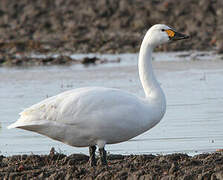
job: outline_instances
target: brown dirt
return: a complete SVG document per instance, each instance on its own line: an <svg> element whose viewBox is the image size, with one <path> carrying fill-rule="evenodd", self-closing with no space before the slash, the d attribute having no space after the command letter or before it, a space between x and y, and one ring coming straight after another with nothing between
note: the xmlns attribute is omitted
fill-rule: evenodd
<svg viewBox="0 0 223 180"><path fill-rule="evenodd" d="M8 54L6 55L0 55L0 66L5 66L9 67L14 66L36 66L41 65L39 66L48 65L63 65L82 64L86 66L90 65L88 64L98 65L96 64L112 63L119 63L121 60L119 58L111 60L105 59L101 59L97 57L85 57L81 59L73 59L69 56L67 56L61 55L57 57L53 57L39 58L34 58L24 55L18 58L12 55Z"/></svg>
<svg viewBox="0 0 223 180"><path fill-rule="evenodd" d="M88 166L88 156L79 154L75 154L68 156L61 154L51 152L49 155L20 155L8 157L0 156L0 179L48 179L92 179L125 179L132 180L137 179L141 180L144 179L148 180L156 179L169 180L167 179L198 180L223 180L223 153L202 154L191 157L185 154L157 155L130 155L126 156L120 155L108 155L108 166L98 166L94 168Z"/></svg>
<svg viewBox="0 0 223 180"><path fill-rule="evenodd" d="M105 0L82 0L47 0L41 1L19 0L0 0L0 52L7 52L13 54L20 52L34 51L43 52L77 52L81 53L98 52L106 53L123 52L137 52L143 36L146 30L154 24L159 23L164 23L173 27L177 30L191 35L191 40L183 41L167 46L162 46L159 50L189 50L193 49L200 50L209 50L217 48L219 52L223 52L223 0L190 0L186 1L164 0L153 0L149 1L139 0L111 0L113 1Z"/></svg>
<svg viewBox="0 0 223 180"><path fill-rule="evenodd" d="M158 50L217 50L218 53L223 53L223 0L192 0L175 2L175 0L153 0L149 1L139 0L110 0L82 0L47 0L41 1L19 0L0 0L0 66L5 65L28 65L63 64L70 64L71 62L66 56L58 59L49 59L45 60L26 58L28 57L23 55L31 52L40 53L55 53L59 54L70 53L89 53L93 52L108 53L117 53L138 52L140 44L145 33L153 24L163 23L173 27L177 30L185 33L191 36L190 40L186 40L159 47ZM25 57L19 59L17 55L21 55Z"/></svg>

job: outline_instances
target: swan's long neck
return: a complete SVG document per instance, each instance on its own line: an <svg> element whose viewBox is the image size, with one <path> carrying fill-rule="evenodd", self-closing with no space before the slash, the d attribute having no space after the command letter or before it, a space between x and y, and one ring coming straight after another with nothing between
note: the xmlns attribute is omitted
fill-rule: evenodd
<svg viewBox="0 0 223 180"><path fill-rule="evenodd" d="M151 42L148 31L142 43L139 54L139 63L138 61L139 74L142 85L146 96L146 98L150 98L162 100L162 98L165 102L165 97L163 92L161 88L154 75L153 69L152 66L152 52L155 46Z"/></svg>

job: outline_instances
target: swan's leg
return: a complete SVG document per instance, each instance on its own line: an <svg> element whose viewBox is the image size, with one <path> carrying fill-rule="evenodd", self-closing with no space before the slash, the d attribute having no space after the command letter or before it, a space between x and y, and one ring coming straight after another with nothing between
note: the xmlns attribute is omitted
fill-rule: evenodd
<svg viewBox="0 0 223 180"><path fill-rule="evenodd" d="M90 158L89 159L90 166L93 166L91 167L96 166L96 161L95 156L96 146L90 146L89 149Z"/></svg>
<svg viewBox="0 0 223 180"><path fill-rule="evenodd" d="M99 148L100 156L100 161L101 165L107 165L106 152L104 148L103 146L103 148Z"/></svg>

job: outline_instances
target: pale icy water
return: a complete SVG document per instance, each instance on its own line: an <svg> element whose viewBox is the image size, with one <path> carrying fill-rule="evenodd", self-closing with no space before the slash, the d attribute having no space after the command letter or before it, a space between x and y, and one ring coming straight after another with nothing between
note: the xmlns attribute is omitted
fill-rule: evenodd
<svg viewBox="0 0 223 180"><path fill-rule="evenodd" d="M155 53L153 65L158 79L166 95L167 103L167 111L162 121L152 129L141 135L133 139L123 143L111 145L107 145L106 148L110 153L133 154L152 153L156 154L180 152L192 154L204 152L212 152L223 147L223 60L214 60L212 53L208 53L204 56L187 56L189 52L182 52L179 58L179 53ZM144 96L139 80L137 68L137 55L133 54L124 54L122 55L100 55L110 59L121 58L121 63L110 63L101 65L85 67L81 65L65 66L31 67L33 68L0 68L0 121L1 125L0 134L0 154L5 155L39 153L37 154L48 153L51 147L55 147L56 151L67 154L76 153L88 153L88 148L75 148L35 133L17 129L7 130L7 126L18 119L18 113L27 107L48 97L70 89L87 86L102 86L118 88L133 92L140 96ZM74 58L86 55L73 55Z"/></svg>

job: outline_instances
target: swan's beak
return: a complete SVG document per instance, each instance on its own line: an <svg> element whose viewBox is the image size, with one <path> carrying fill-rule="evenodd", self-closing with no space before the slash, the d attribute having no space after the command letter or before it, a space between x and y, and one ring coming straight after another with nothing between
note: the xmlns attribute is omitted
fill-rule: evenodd
<svg viewBox="0 0 223 180"><path fill-rule="evenodd" d="M189 37L189 36L175 31L170 29L169 29L167 30L166 31L167 35L168 34L170 40L173 41L184 39L188 39Z"/></svg>

